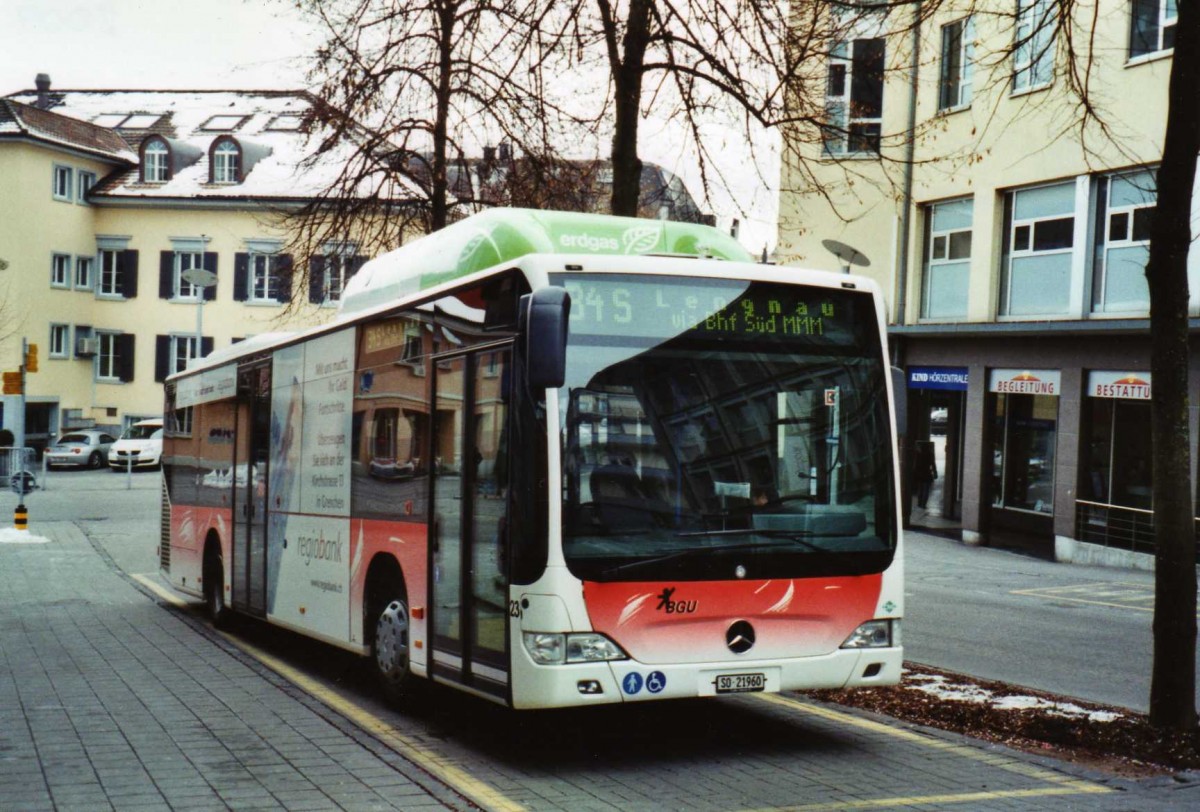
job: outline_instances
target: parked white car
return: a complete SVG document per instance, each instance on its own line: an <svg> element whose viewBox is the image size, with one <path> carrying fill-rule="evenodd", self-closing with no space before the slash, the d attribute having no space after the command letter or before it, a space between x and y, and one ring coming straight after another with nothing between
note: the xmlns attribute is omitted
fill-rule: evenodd
<svg viewBox="0 0 1200 812"><path fill-rule="evenodd" d="M119 472L127 470L132 462L132 469L157 468L161 463L163 440L163 419L147 419L135 423L129 426L109 451L108 464L113 471Z"/></svg>

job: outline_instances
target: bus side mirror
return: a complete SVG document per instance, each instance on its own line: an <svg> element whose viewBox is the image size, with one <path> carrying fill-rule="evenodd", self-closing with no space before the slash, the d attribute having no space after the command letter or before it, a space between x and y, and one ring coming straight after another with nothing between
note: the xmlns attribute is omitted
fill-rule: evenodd
<svg viewBox="0 0 1200 812"><path fill-rule="evenodd" d="M559 287L545 287L522 297L522 313L524 324L524 346L526 362L526 375L529 387L535 390L561 387L565 381L566 349L570 300L566 289Z"/></svg>
<svg viewBox="0 0 1200 812"><path fill-rule="evenodd" d="M892 387L896 424L897 437L905 437L907 433L907 388L905 372L900 368L894 366L890 368L892 381Z"/></svg>

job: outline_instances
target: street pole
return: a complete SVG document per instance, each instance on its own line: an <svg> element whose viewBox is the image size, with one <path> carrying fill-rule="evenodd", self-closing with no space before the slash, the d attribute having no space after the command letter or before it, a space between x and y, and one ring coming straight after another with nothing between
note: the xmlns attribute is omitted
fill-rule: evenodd
<svg viewBox="0 0 1200 812"><path fill-rule="evenodd" d="M20 418L19 423L20 429L19 433L14 439L15 447L23 449L26 447L26 375L26 361L28 350L28 340L23 336L19 370L20 376L19 414Z"/></svg>

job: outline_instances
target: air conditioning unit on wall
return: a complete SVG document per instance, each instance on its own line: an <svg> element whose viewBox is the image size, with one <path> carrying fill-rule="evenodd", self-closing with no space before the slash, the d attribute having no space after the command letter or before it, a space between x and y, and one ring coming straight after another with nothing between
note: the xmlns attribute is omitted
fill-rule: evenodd
<svg viewBox="0 0 1200 812"><path fill-rule="evenodd" d="M88 358L95 356L98 351L98 339L94 338L79 338L77 341L75 354L77 357Z"/></svg>

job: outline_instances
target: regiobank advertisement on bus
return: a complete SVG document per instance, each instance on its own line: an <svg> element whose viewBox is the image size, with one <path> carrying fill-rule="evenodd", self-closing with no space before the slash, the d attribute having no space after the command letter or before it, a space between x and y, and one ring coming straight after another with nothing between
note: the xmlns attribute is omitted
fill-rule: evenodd
<svg viewBox="0 0 1200 812"><path fill-rule="evenodd" d="M866 278L755 263L730 235L700 225L543 211L494 208L369 261L346 283L336 319L305 332L256 336L205 357L166 381L162 566L173 587L203 600L215 624L239 612L365 656L388 697L400 698L419 680L438 681L516 708L541 708L743 693L895 684L900 678L903 577L895 423L881 292Z"/></svg>

